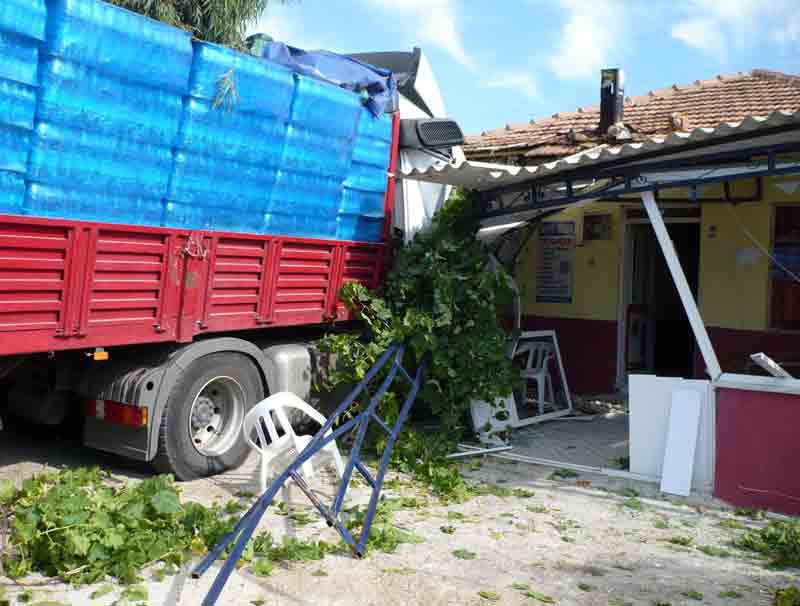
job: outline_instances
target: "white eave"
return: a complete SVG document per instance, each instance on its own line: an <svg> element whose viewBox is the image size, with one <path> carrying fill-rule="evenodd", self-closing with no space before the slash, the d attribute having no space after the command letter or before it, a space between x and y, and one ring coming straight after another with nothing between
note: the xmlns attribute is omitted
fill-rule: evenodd
<svg viewBox="0 0 800 606"><path fill-rule="evenodd" d="M726 122L712 128L698 128L688 132L680 132L661 137L653 137L641 142L629 143L618 146L602 145L555 161L534 166L518 167L507 165L464 160L449 164L443 162L423 170L414 169L400 173L403 178L445 184L481 191L487 191L520 184L579 168L586 168L612 161L627 160L626 166L636 166L637 157L657 151L660 161L676 158L684 159L711 154L726 153L751 148L755 145L767 147L800 141L800 110L792 111L776 111L765 117L749 116L739 122ZM698 143L709 144L699 147L681 148ZM735 140L725 140L735 135Z"/></svg>

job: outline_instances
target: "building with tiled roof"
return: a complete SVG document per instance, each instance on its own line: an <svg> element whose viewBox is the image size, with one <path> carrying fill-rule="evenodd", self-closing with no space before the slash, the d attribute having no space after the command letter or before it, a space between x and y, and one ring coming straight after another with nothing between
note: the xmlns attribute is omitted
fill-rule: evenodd
<svg viewBox="0 0 800 606"><path fill-rule="evenodd" d="M797 110L800 106L800 76L760 69L729 75L720 75L708 80L699 80L687 85L674 84L667 88L650 91L646 95L624 98L623 119L627 141L636 141L649 137L702 127L714 127L724 122L741 120L748 116L766 116L777 110ZM619 143L620 139L600 131L600 105L595 105L520 124L511 124L467 138L464 150L469 159L523 165L532 165L573 154L605 143L612 144Z"/></svg>

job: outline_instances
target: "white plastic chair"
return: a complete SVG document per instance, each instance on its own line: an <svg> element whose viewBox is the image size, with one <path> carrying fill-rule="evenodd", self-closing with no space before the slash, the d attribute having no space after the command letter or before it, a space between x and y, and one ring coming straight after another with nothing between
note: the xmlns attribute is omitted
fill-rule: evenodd
<svg viewBox="0 0 800 606"><path fill-rule="evenodd" d="M549 364L554 356L554 348L549 342L535 341L522 344L515 352L515 357L528 353L525 365L520 375L526 380L532 380L537 382L538 410L540 415L544 414L544 408L546 397L549 391L550 402L554 404L555 398L552 380L549 371Z"/></svg>
<svg viewBox="0 0 800 606"><path fill-rule="evenodd" d="M243 423L243 436L251 447L259 452L261 456L260 485L262 493L266 491L270 462L276 457L293 448L299 455L311 441L313 436L296 434L286 414L285 408L293 408L302 412L321 425L327 421L325 417L293 393L289 392L280 392L270 396L253 407L246 416ZM340 453L334 439L322 449L332 455L338 475L343 476L344 467ZM311 459L302 466L302 474L309 481L314 475ZM280 437L273 418L273 412L284 432ZM257 443L253 438L254 432L258 439ZM269 440L263 429L266 428ZM326 434L331 434L331 429Z"/></svg>

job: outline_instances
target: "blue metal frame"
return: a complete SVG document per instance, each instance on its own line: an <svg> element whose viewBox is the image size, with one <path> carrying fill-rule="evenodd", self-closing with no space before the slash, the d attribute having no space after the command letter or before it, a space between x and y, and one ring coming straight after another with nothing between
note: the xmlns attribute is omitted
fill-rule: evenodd
<svg viewBox="0 0 800 606"><path fill-rule="evenodd" d="M694 159L696 163L688 164L680 159L629 166L609 167L603 165L593 168L580 168L564 174L486 191L480 194L484 202L499 201L502 195L522 191L531 191L531 201L524 203L512 203L486 209L480 216L488 218L529 211L544 211L587 200L600 199L604 201L626 201L622 195L685 187L693 188L698 186L747 179L800 173L800 165L795 160L791 166L778 166L778 154L800 153L800 143L772 148L755 148L728 154L711 154ZM708 163L719 162L743 161L760 156L766 158L766 162L757 163L749 169L733 174L709 175L704 177L679 179L664 181L650 181L646 175L647 171L694 170L724 168L724 164L716 167ZM605 186L585 193L577 192L576 183L593 178L610 180ZM561 185L565 190L563 195L544 198L540 196L541 188L550 185ZM630 163L637 158L627 158Z"/></svg>
<svg viewBox="0 0 800 606"><path fill-rule="evenodd" d="M289 479L293 480L311 501L329 525L335 527L356 557L363 557L392 451L425 378L427 359L422 360L413 379L402 365L406 346L395 343L376 362L361 382L340 404L308 445L242 517L234 527L193 571L193 577L199 579L235 540L234 548L219 572L203 602L202 606L214 606L230 576L265 512L279 491ZM356 437L333 504L329 508L321 502L298 472L304 463L331 442L356 427ZM372 493L360 534L357 541L338 518L355 469L361 474L372 489ZM411 386L394 426L390 426L377 415L377 405L399 373ZM361 452L369 424L373 421L389 435L376 478L371 474L361 459ZM353 418L337 427L330 435L325 435L350 408L357 397L362 393L391 358L391 366L376 392L372 396L367 407Z"/></svg>

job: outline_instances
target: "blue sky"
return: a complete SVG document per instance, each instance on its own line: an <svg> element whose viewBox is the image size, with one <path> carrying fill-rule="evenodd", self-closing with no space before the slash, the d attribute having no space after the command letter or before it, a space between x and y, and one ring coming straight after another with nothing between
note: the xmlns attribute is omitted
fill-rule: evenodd
<svg viewBox="0 0 800 606"><path fill-rule="evenodd" d="M635 95L676 83L688 83L720 74L762 68L800 74L800 0L454 0L290 0L283 5L274 0L256 28L300 48L323 48L339 52L409 50L416 45L424 49L442 87L448 112L469 134L598 103L600 67L622 67L626 73L626 95Z"/></svg>

